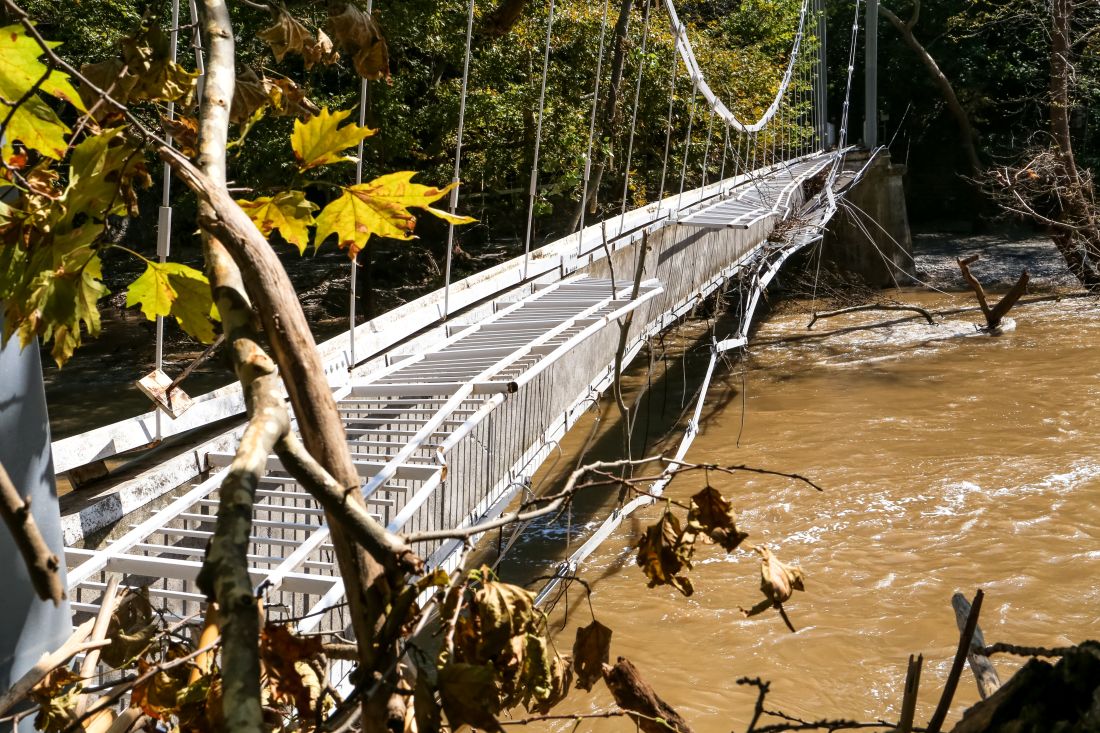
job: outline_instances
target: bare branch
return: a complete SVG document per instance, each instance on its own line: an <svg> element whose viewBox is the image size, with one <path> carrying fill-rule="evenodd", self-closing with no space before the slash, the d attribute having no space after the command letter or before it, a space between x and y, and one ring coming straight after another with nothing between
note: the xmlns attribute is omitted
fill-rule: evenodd
<svg viewBox="0 0 1100 733"><path fill-rule="evenodd" d="M38 528L30 510L30 497L21 498L4 467L0 463L0 514L9 530L24 561L32 584L39 598L52 601L56 607L65 597L65 590L60 577L60 560L50 549Z"/></svg>
<svg viewBox="0 0 1100 733"><path fill-rule="evenodd" d="M359 491L359 482L347 487L341 486L308 452L293 432L288 432L275 446L275 450L287 471L334 517L346 527L351 537L365 547L384 546L396 558L398 563L405 572L418 573L423 569L423 563L400 537L389 532L370 516L362 504L349 501L349 496Z"/></svg>
<svg viewBox="0 0 1100 733"><path fill-rule="evenodd" d="M470 526L451 529L410 533L404 535L404 540L410 544L450 539L466 539L490 530L516 523L529 521L536 518L557 512L564 507L580 487L577 482L584 474L595 470L639 465L665 460L662 456L633 460L626 459L607 462L598 462L581 467L570 474L563 489L555 495L534 500L523 506L529 506L533 503L548 502L538 510L524 511L522 506L518 511L505 514L496 519ZM630 483L630 479L615 479L624 483Z"/></svg>

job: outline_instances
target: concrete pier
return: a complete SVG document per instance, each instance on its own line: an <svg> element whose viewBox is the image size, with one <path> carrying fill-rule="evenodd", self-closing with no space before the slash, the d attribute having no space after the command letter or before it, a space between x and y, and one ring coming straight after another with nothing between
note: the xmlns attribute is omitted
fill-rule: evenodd
<svg viewBox="0 0 1100 733"><path fill-rule="evenodd" d="M842 270L860 274L871 286L882 287L914 285L915 269L912 253L912 242L907 213L904 185L905 166L893 164L888 152L884 150L878 154L862 178L847 195L847 205L840 208L829 227L824 239L824 257ZM857 153L847 156L846 169L856 171L866 163L867 153Z"/></svg>

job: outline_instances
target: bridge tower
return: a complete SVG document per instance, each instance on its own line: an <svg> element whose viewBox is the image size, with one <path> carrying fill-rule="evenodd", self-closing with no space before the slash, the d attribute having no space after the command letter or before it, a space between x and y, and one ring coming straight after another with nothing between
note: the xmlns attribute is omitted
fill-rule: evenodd
<svg viewBox="0 0 1100 733"><path fill-rule="evenodd" d="M865 113L863 135L864 146L871 150L878 145L877 137L878 129L877 106L877 63L879 0L867 0L865 20Z"/></svg>

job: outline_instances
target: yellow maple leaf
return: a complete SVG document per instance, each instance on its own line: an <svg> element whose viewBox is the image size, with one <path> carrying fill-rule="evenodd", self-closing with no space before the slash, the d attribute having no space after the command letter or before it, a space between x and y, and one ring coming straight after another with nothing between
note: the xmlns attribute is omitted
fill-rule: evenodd
<svg viewBox="0 0 1100 733"><path fill-rule="evenodd" d="M416 172L404 171L384 175L369 182L344 188L341 196L328 204L317 218L317 229L315 242L318 247L330 234L336 234L339 247L348 249L349 255L353 260L372 235L408 240L413 238L416 217L408 211L409 207L419 208L452 224L459 225L477 221L471 217L454 215L429 205L450 192L456 183L440 188L410 182Z"/></svg>
<svg viewBox="0 0 1100 733"><path fill-rule="evenodd" d="M313 214L319 207L305 198L304 192L292 190L280 192L271 197L261 197L251 201L241 199L237 201L265 236L270 236L273 230L278 229L282 237L289 243L297 247L303 256L309 240L308 228L314 224Z"/></svg>
<svg viewBox="0 0 1100 733"><path fill-rule="evenodd" d="M376 130L352 123L340 127L341 123L351 114L351 110L337 111L331 114L326 106L306 123L296 119L290 141L301 172L318 166L345 161L355 162L358 158L348 155L343 155L342 152L356 145L365 138L375 134Z"/></svg>

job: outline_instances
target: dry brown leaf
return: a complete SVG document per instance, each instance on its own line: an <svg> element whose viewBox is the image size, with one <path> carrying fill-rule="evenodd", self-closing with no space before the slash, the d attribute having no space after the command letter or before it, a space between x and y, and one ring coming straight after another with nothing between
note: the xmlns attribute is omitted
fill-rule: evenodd
<svg viewBox="0 0 1100 733"><path fill-rule="evenodd" d="M146 594L142 591L129 590L119 601L109 622L106 638L112 642L101 650L100 659L105 663L116 669L126 666L148 648L160 628Z"/></svg>
<svg viewBox="0 0 1100 733"><path fill-rule="evenodd" d="M757 551L762 555L761 580L761 590L772 602L779 604L787 602L795 590L804 591L804 576L801 568L781 562L767 547L757 546Z"/></svg>
<svg viewBox="0 0 1100 733"><path fill-rule="evenodd" d="M167 720L178 711L177 696L186 689L190 671L183 665L166 670L160 669L134 687L131 697L131 704L140 707L148 716L161 720ZM155 665L141 658L137 671L142 675L152 670Z"/></svg>
<svg viewBox="0 0 1100 733"><path fill-rule="evenodd" d="M318 63L328 66L337 63L341 57L335 49L333 42L329 36L322 30L318 29L315 41L302 52L306 69L309 70Z"/></svg>
<svg viewBox="0 0 1100 733"><path fill-rule="evenodd" d="M230 121L235 124L244 124L259 110L270 102L270 97L263 79L259 77L253 69L247 67L236 78L230 113Z"/></svg>
<svg viewBox="0 0 1100 733"><path fill-rule="evenodd" d="M260 645L260 654L267 683L267 690L275 701L285 704L293 704L297 709L299 715L307 719L313 717L322 698L323 683L310 661L319 658L322 653L322 641L320 636L301 637L294 635L286 625L267 623L261 632Z"/></svg>
<svg viewBox="0 0 1100 733"><path fill-rule="evenodd" d="M304 90L291 79L284 77L269 79L264 79L271 104L276 116L294 116L307 121L321 110L311 100L306 97Z"/></svg>
<svg viewBox="0 0 1100 733"><path fill-rule="evenodd" d="M687 558L691 552L684 552L680 542L681 532L679 520L670 512L666 512L657 523L647 528L644 535L637 544L638 551L636 562L643 570L649 580L649 587L666 584L671 585L686 596L690 596L694 592L690 579L679 574L685 567L690 568Z"/></svg>
<svg viewBox="0 0 1100 733"><path fill-rule="evenodd" d="M388 48L379 26L372 16L365 13L351 3L344 4L342 10L338 10L340 3L331 4L328 26L341 50L351 57L354 68L361 77L370 80L386 79L387 83L390 79Z"/></svg>
<svg viewBox="0 0 1100 733"><path fill-rule="evenodd" d="M316 41L305 26L282 7L275 9L276 17L273 25L258 32L257 36L266 42L272 50L277 61L281 63L286 53L297 53L304 56L307 48L311 48L316 45Z"/></svg>
<svg viewBox="0 0 1100 733"><path fill-rule="evenodd" d="M197 158L198 142L198 124L197 119L182 115L170 118L161 115L161 122L164 130L173 137L173 141L183 155L189 158Z"/></svg>
<svg viewBox="0 0 1100 733"><path fill-rule="evenodd" d="M456 731L467 724L489 733L503 733L503 729L495 717L500 709L493 667L486 665L476 665L459 663L445 665L439 672L439 689L443 710L446 714L451 730Z"/></svg>
<svg viewBox="0 0 1100 733"><path fill-rule="evenodd" d="M577 627L576 637L573 649L573 665L576 672L576 686L589 692L602 675L602 666L609 661L610 643L613 631L594 619L587 627Z"/></svg>
<svg viewBox="0 0 1100 733"><path fill-rule="evenodd" d="M246 68L236 79L234 94L230 114L230 122L239 125L245 125L261 110L269 109L275 116L295 116L307 121L319 111L318 107L305 96L305 92L291 79L283 77L272 78L265 76L259 76L252 68Z"/></svg>
<svg viewBox="0 0 1100 733"><path fill-rule="evenodd" d="M718 544L728 552L732 552L748 535L738 530L736 526L736 515L730 503L713 487L707 486L692 497L688 517L688 525L682 541L691 545L701 531L709 540Z"/></svg>

